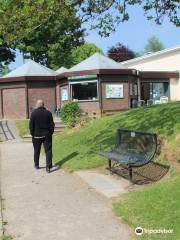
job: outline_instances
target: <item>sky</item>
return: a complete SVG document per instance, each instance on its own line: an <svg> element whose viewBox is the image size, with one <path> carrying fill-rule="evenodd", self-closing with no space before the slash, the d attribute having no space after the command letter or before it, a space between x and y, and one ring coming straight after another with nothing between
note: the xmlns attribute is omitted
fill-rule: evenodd
<svg viewBox="0 0 180 240"><path fill-rule="evenodd" d="M130 17L129 21L122 23L117 27L115 32L111 34L109 38L103 38L98 35L97 30L90 31L87 23L84 27L87 29L87 34L88 34L85 38L86 41L95 44L103 50L106 55L109 48L116 45L119 42L127 46L135 52L139 52L143 51L144 47L147 43L148 39L153 36L157 37L164 45L166 49L167 48L175 47L180 44L180 28L175 26L166 19L164 19L163 25L158 25L152 20L148 21L144 15L143 10L139 7L132 7L129 11ZM22 56L18 51L15 63L10 63L10 69L12 70L23 64Z"/></svg>

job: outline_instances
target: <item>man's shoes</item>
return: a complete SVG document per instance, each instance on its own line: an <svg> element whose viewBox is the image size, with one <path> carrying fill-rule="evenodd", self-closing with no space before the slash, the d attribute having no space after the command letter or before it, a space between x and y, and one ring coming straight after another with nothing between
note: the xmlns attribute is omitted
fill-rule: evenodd
<svg viewBox="0 0 180 240"><path fill-rule="evenodd" d="M50 173L50 168L46 168L46 172L49 173Z"/></svg>
<svg viewBox="0 0 180 240"><path fill-rule="evenodd" d="M35 169L40 169L39 166L35 166L34 165Z"/></svg>

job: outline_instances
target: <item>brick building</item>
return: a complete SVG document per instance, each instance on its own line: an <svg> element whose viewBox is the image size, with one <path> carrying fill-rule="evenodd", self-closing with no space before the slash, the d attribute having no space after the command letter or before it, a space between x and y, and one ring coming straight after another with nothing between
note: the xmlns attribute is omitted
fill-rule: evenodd
<svg viewBox="0 0 180 240"><path fill-rule="evenodd" d="M60 107L68 100L77 101L81 108L86 112L90 114L98 115L102 113L120 111L129 109L131 103L131 99L136 97L135 94L138 94L133 90L130 95L129 89L130 83L134 89L136 86L136 70L130 69L125 69L118 63L98 53L97 53L73 67L64 73L62 73L56 77L57 84L56 88L57 92L57 102Z"/></svg>
<svg viewBox="0 0 180 240"><path fill-rule="evenodd" d="M160 97L165 96L171 101L180 100L179 94L176 96L172 90L174 86L174 82L180 84L179 71L141 71L125 66L97 53L68 70L64 68L60 68L56 72L41 65L31 60L15 70L0 79L0 118L12 118L17 119L29 118L30 114L38 99L43 99L47 108L54 114L56 107L60 108L69 100L78 102L83 111L91 115L100 115L109 112L123 111L132 107L133 100L142 100L146 102L150 99L158 102Z"/></svg>
<svg viewBox="0 0 180 240"><path fill-rule="evenodd" d="M56 72L41 65L31 60L22 66L11 72L2 78L0 78L0 118L5 118L22 119L28 118L34 106L37 99L43 99L46 105L49 110L53 111L56 105L56 96L55 87L56 83L55 80Z"/></svg>
<svg viewBox="0 0 180 240"><path fill-rule="evenodd" d="M180 100L180 95L176 96L172 90L174 81L180 85L179 72L177 71L140 71L130 67L125 67L123 63L118 63L97 53L73 67L67 71L56 76L56 81L57 103L60 107L68 100L77 101L78 103L85 112L96 114L103 114L103 113L120 111L129 109L133 104L133 102L140 100L146 104L150 100L155 103L159 102L161 97L166 97L169 101L173 100L174 101Z"/></svg>

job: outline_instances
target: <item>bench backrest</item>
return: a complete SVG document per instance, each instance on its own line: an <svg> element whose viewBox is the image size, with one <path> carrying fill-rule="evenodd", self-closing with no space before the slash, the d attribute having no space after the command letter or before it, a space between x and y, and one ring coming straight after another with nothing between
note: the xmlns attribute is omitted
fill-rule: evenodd
<svg viewBox="0 0 180 240"><path fill-rule="evenodd" d="M143 154L146 155L147 160L150 161L154 156L156 152L157 146L157 138L156 134L153 133L136 131L123 129L118 129L117 132L117 140L115 148L116 148L117 152L118 150L127 152L128 154L132 154L132 156L136 153L143 155Z"/></svg>

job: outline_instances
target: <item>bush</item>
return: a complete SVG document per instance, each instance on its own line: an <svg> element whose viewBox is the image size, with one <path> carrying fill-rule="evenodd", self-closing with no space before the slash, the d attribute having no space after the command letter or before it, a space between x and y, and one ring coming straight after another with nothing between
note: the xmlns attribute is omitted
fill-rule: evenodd
<svg viewBox="0 0 180 240"><path fill-rule="evenodd" d="M78 123L79 123L81 115L81 110L77 102L68 102L68 103L64 105L61 109L60 115L63 122L69 126L69 127L73 127Z"/></svg>

